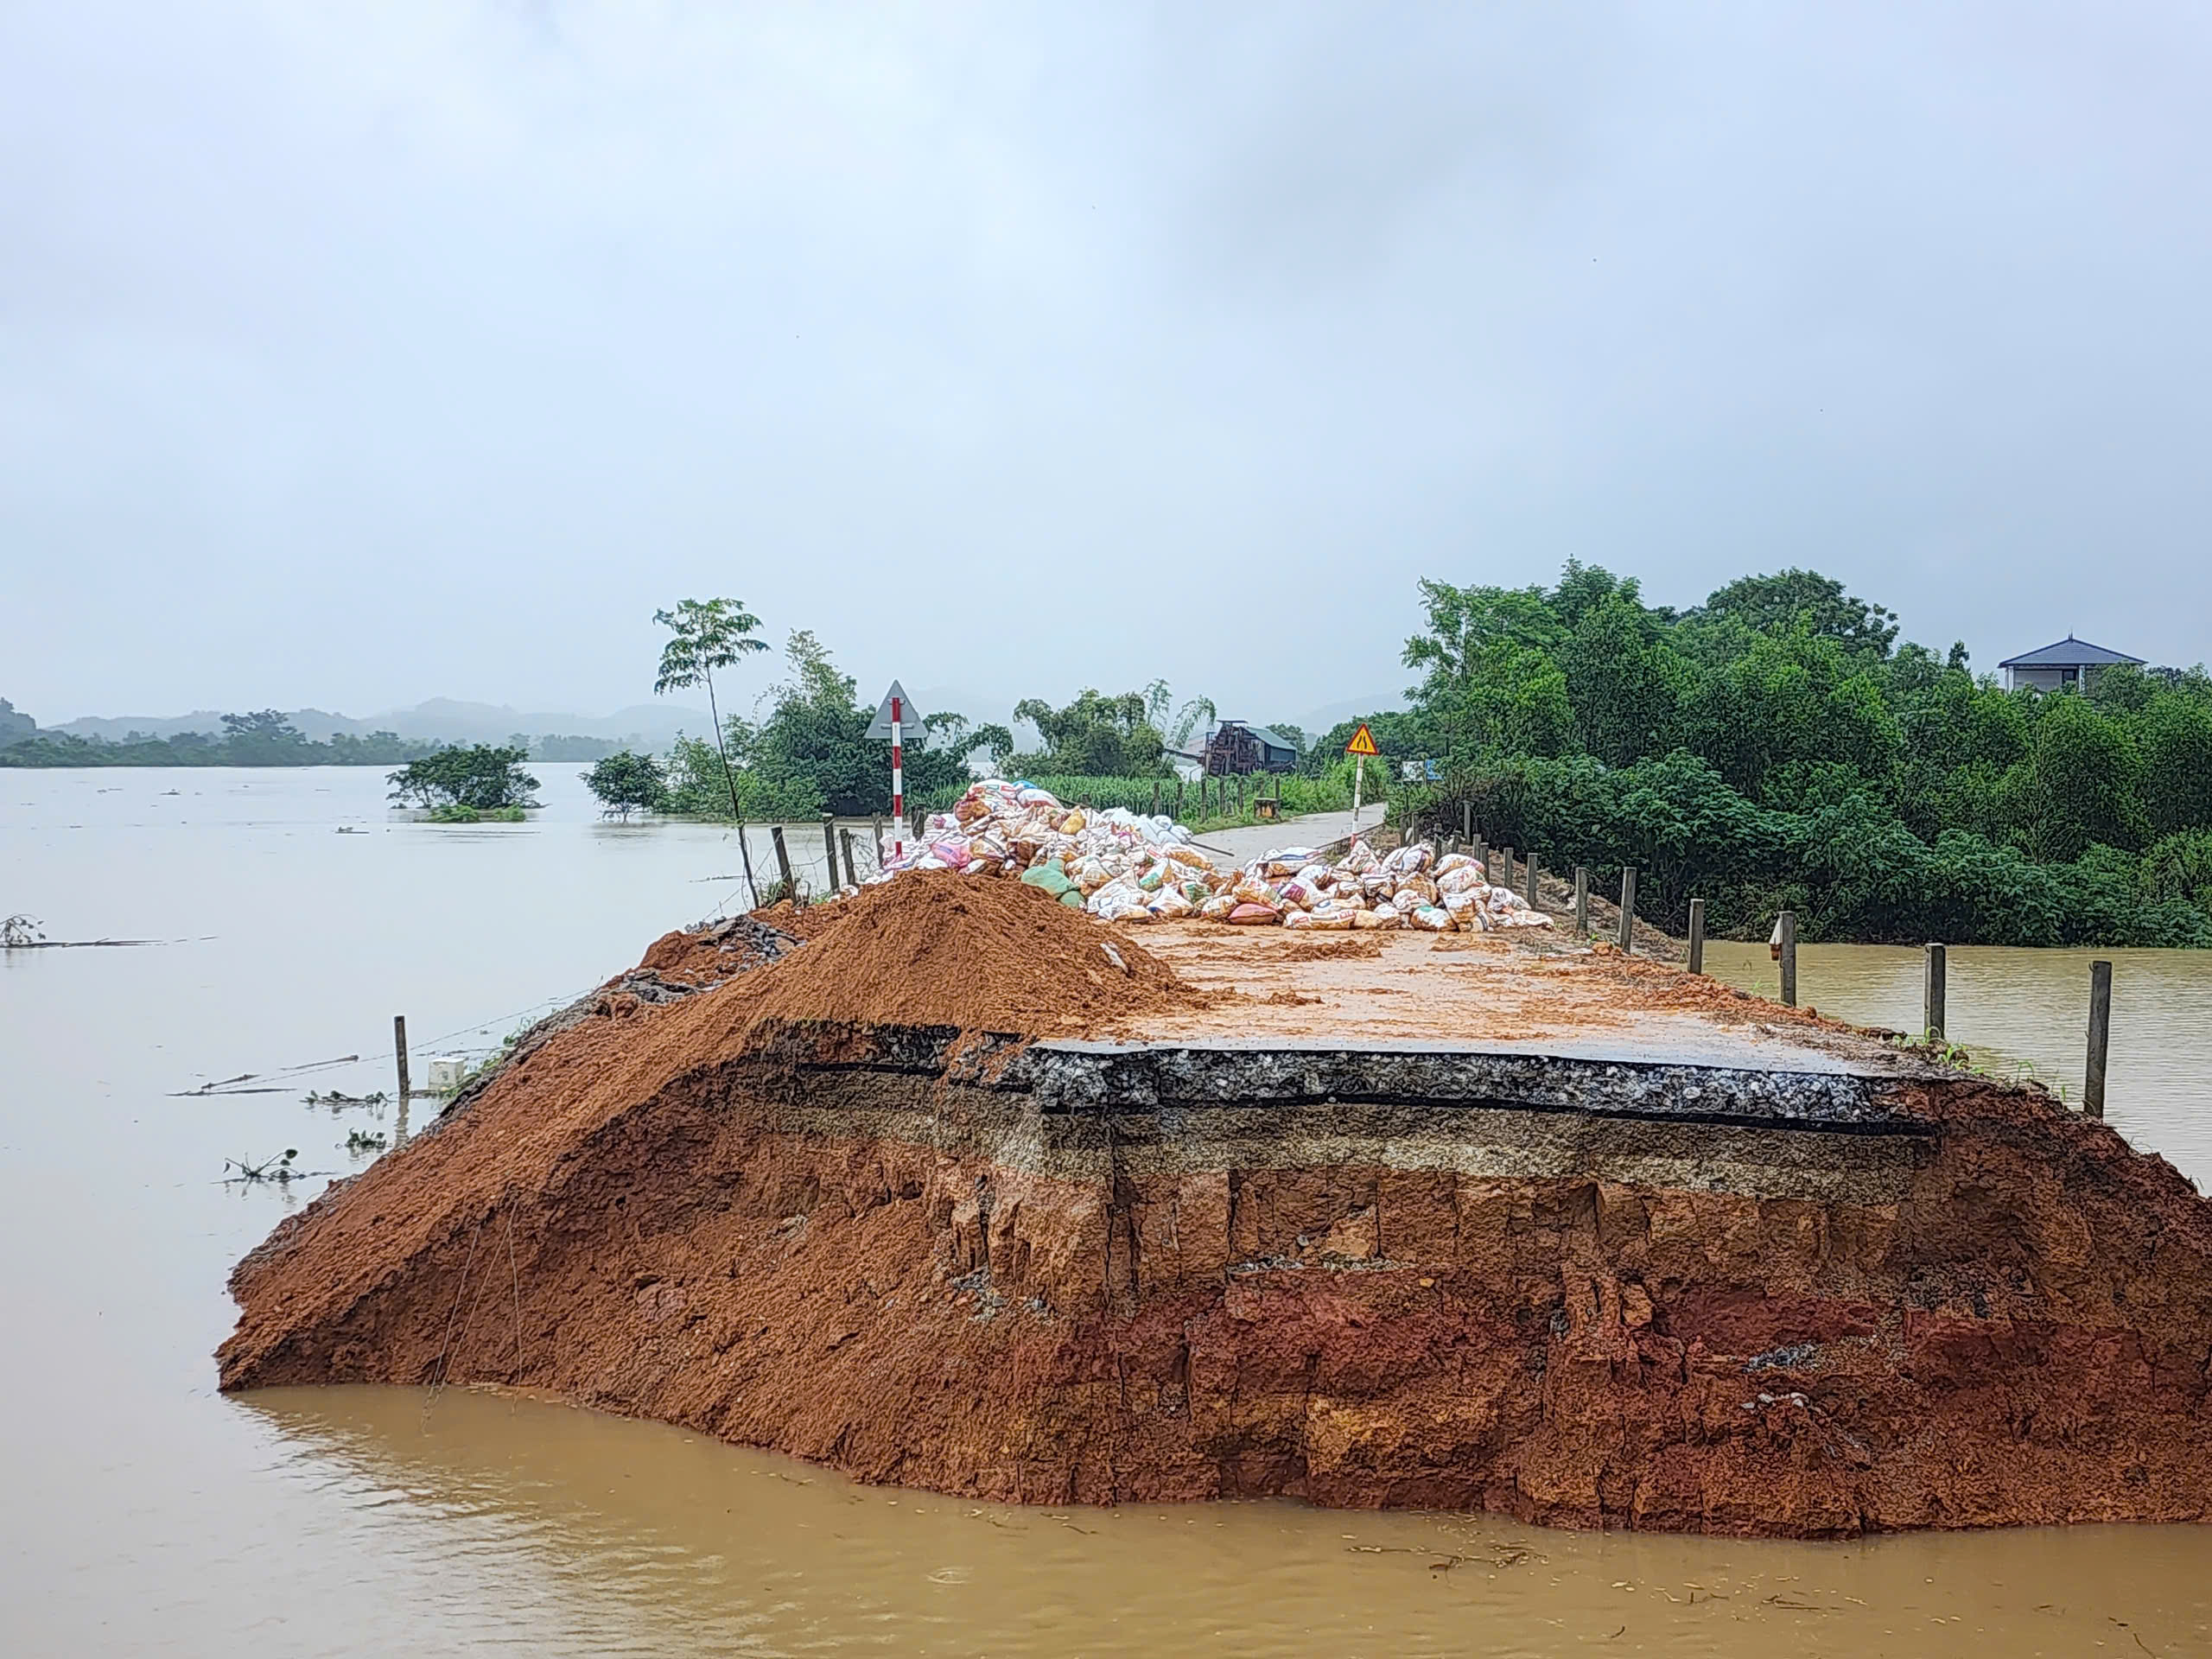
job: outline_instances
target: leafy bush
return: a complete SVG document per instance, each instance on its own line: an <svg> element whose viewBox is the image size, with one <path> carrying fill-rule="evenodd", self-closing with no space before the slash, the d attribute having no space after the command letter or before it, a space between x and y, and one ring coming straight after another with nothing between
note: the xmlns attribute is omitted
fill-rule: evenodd
<svg viewBox="0 0 2212 1659"><path fill-rule="evenodd" d="M585 784L607 811L626 819L632 810L663 810L670 796L666 768L653 756L638 754L625 749L598 760L585 777Z"/></svg>
<svg viewBox="0 0 2212 1659"><path fill-rule="evenodd" d="M534 806L538 780L522 768L528 753L523 748L479 746L444 748L388 774L391 799L413 801L423 808L466 807L482 813L492 810Z"/></svg>
<svg viewBox="0 0 2212 1659"><path fill-rule="evenodd" d="M725 722L725 736L741 816L752 820L805 819L830 810L843 817L888 812L890 806L890 744L868 736L874 709L856 704L857 683L836 669L827 651L810 632L791 633L785 652L791 677L771 690L771 712L758 724L734 716ZM966 756L979 747L1011 741L1002 728L984 727L971 732L957 715L938 715L907 740L903 758L909 804L931 792L966 786ZM730 786L722 775L720 754L709 741L680 737L672 747L668 769L668 803L674 810L709 817L728 818Z"/></svg>
<svg viewBox="0 0 2212 1659"><path fill-rule="evenodd" d="M1718 936L1764 937L1782 908L1796 912L1801 938L1909 943L1937 938L1955 944L2212 945L2212 913L2177 891L2184 879L2146 880L2133 854L2096 843L2071 862L2037 862L2018 849L1953 830L1926 842L1866 791L1803 812L1781 811L1748 799L1700 757L1681 751L1630 766L1611 768L1588 757L1495 756L1455 772L1440 787L1416 791L1408 808L1429 823L1456 830L1463 800L1491 841L1533 852L1554 872L1585 865L1601 890L1617 884L1624 864L1637 868L1639 914L1680 932L1693 896L1707 899L1708 928Z"/></svg>
<svg viewBox="0 0 2212 1659"><path fill-rule="evenodd" d="M2107 670L2087 692L2010 690L1970 673L1962 644L1943 655L1898 639L1896 616L1815 572L1793 569L1735 581L1688 612L1643 605L1635 581L1570 561L1553 589L1421 583L1425 626L1405 644L1403 664L1421 674L1407 715L1374 722L1382 748L1442 761L1448 781L1418 799L1456 830L1463 802L1490 840L1535 848L1555 868L1582 862L1611 880L1624 863L1638 868L1640 909L1679 929L1694 888L1717 931L1762 931L1777 908L1793 909L1807 938L1962 942L2211 944L2194 843L2173 838L2212 827L2212 681L2202 671Z"/></svg>

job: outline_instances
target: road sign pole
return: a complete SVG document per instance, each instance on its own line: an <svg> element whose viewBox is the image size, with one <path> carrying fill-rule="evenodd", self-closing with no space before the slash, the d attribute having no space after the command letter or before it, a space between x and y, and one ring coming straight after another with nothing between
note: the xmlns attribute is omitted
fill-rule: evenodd
<svg viewBox="0 0 2212 1659"><path fill-rule="evenodd" d="M903 760L901 731L902 721L902 699L895 696L891 698L891 734L893 858L904 858Z"/></svg>
<svg viewBox="0 0 2212 1659"><path fill-rule="evenodd" d="M1363 767L1364 759L1379 752L1368 724L1362 722L1347 745L1345 752L1355 757L1355 787L1352 815L1356 827L1363 801Z"/></svg>

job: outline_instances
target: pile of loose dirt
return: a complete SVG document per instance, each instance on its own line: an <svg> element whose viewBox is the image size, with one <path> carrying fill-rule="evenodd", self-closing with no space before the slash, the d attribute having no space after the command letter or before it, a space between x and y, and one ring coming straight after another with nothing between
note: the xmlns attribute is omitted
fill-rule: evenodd
<svg viewBox="0 0 2212 1659"><path fill-rule="evenodd" d="M802 935L750 916L734 918L699 930L671 931L653 943L638 966L639 970L655 973L665 981L702 988L714 985L773 961L787 952Z"/></svg>
<svg viewBox="0 0 2212 1659"><path fill-rule="evenodd" d="M828 924L801 948L732 989L746 1000L747 1019L946 1026L1033 1036L1090 1033L1129 1019L1190 1010L1210 1000L1148 951L1033 887L1013 881L978 881L949 872L915 872L823 909Z"/></svg>
<svg viewBox="0 0 2212 1659"><path fill-rule="evenodd" d="M787 899L751 912L751 919L798 940L809 940L830 928L842 912L845 901L836 899L801 907Z"/></svg>

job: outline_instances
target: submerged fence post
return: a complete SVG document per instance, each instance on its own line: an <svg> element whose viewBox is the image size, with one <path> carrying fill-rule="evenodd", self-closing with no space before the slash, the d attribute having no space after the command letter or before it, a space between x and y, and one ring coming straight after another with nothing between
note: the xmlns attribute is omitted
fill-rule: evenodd
<svg viewBox="0 0 2212 1659"><path fill-rule="evenodd" d="M1688 954L1688 971L1693 975L1702 975L1705 938L1705 901L1700 898L1693 898L1689 904Z"/></svg>
<svg viewBox="0 0 2212 1659"><path fill-rule="evenodd" d="M410 1091L410 1060L404 1015L395 1015L393 1020L398 1099L404 1109Z"/></svg>
<svg viewBox="0 0 2212 1659"><path fill-rule="evenodd" d="M845 884L840 878L838 853L834 818L831 814L824 813L822 819L828 878L828 892L834 893Z"/></svg>
<svg viewBox="0 0 2212 1659"><path fill-rule="evenodd" d="M1947 947L1943 943L1930 942L1925 944L1925 973L1923 1036L1931 1040L1942 1039L1946 1031L1947 967Z"/></svg>
<svg viewBox="0 0 2212 1659"><path fill-rule="evenodd" d="M1785 1006L1795 1007L1797 1001L1796 970L1796 940L1794 912L1783 910L1778 918L1781 999Z"/></svg>
<svg viewBox="0 0 2212 1659"><path fill-rule="evenodd" d="M779 823L769 827L785 897L796 906L799 899L783 827Z"/></svg>
<svg viewBox="0 0 2212 1659"><path fill-rule="evenodd" d="M1637 872L1633 867L1624 867L1619 906L1618 948L1624 954L1632 954L1633 947L1632 930L1635 904Z"/></svg>
<svg viewBox="0 0 2212 1659"><path fill-rule="evenodd" d="M1574 925L1578 932L1586 937L1589 931L1588 893L1588 871L1586 867L1578 866L1574 868Z"/></svg>
<svg viewBox="0 0 2212 1659"><path fill-rule="evenodd" d="M2088 1116L2101 1120L2104 1117L2112 976L2112 963L2107 960L2095 960L2091 963L2091 988L2082 1109Z"/></svg>

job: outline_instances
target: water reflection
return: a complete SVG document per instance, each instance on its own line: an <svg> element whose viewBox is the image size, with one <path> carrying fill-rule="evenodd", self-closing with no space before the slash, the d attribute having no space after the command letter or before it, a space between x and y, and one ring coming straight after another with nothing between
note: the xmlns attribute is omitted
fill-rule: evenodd
<svg viewBox="0 0 2212 1659"><path fill-rule="evenodd" d="M1075 1655L1143 1652L1548 1655L1563 1652L1858 1656L1939 1650L1973 1639L2005 1655L2084 1654L2144 1639L2156 1653L2202 1652L2212 1641L2212 1530L2176 1528L1912 1535L1830 1546L1544 1532L1493 1517L1319 1511L1287 1503L1090 1510L1018 1510L853 1484L834 1474L671 1429L486 1393L351 1389L267 1391L237 1402L272 1429L273 1465L285 1479L314 1488L326 1513L373 1539L366 1553L465 1646L492 1633L548 1651Z"/></svg>

